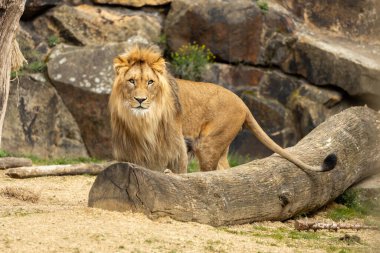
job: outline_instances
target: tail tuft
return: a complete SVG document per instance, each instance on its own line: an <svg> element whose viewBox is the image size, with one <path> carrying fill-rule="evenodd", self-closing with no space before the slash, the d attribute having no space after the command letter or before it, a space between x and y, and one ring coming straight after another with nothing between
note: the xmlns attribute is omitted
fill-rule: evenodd
<svg viewBox="0 0 380 253"><path fill-rule="evenodd" d="M329 171L335 168L335 167L337 163L337 157L336 155L332 153L333 154L329 154L324 160L322 166L322 171Z"/></svg>

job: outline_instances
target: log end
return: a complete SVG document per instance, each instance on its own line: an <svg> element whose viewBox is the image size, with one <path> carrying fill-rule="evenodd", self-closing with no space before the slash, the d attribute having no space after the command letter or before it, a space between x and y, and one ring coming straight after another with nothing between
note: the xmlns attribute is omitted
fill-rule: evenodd
<svg viewBox="0 0 380 253"><path fill-rule="evenodd" d="M98 208L115 211L145 211L145 208L139 196L146 187L139 185L145 180L140 178L143 176L142 170L145 170L136 165L129 163L114 163L102 171L97 177L89 192L88 202L88 206Z"/></svg>

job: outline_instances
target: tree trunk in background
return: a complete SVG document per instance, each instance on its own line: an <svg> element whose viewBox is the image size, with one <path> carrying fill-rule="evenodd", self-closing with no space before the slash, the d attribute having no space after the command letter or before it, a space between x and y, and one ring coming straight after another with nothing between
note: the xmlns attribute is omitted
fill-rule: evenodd
<svg viewBox="0 0 380 253"><path fill-rule="evenodd" d="M12 44L15 37L20 18L24 10L25 0L1 0L0 3L0 66L0 148L1 144L2 131L8 98L9 92L10 81L11 65Z"/></svg>
<svg viewBox="0 0 380 253"><path fill-rule="evenodd" d="M284 220L290 218L299 213L316 210L334 199L345 191L350 186L366 177L378 173L380 165L380 113L364 107L354 107L334 116L320 125L293 147L288 150L309 164L314 165L320 164L327 154L334 153L338 156L338 164L333 170L326 172L305 172L283 158L276 155L263 159L254 161L228 170L177 175L173 174L166 174L148 170L129 163L118 163L111 166L98 175L89 193L89 206L120 211L130 210L144 213L151 217L168 216L181 221L194 221L217 226L233 224L239 224L265 220Z"/></svg>

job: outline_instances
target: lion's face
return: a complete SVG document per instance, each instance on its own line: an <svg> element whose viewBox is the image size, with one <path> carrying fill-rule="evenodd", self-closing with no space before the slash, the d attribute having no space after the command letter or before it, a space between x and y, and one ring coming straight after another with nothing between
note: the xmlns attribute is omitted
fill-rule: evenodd
<svg viewBox="0 0 380 253"><path fill-rule="evenodd" d="M121 115L130 114L137 116L151 116L160 117L160 113L164 110L162 108L170 94L170 88L164 77L166 74L166 67L165 60L162 58L161 53L152 48L143 49L139 47L133 48L125 54L119 56L114 59L114 66L116 73L116 77L110 99L110 105L117 101L117 104L121 105L118 110Z"/></svg>
<svg viewBox="0 0 380 253"><path fill-rule="evenodd" d="M160 83L154 71L145 63L136 63L130 68L125 72L120 74L119 81L120 79L120 91L124 101L123 100L124 105L136 115L143 115L148 112L155 103L156 98L159 96L160 90Z"/></svg>

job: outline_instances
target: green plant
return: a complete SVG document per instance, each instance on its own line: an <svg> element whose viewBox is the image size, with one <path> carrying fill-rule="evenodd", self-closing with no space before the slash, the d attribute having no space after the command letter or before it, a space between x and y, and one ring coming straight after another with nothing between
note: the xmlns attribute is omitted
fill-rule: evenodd
<svg viewBox="0 0 380 253"><path fill-rule="evenodd" d="M10 155L7 151L3 150L0 150L0 157L9 157Z"/></svg>
<svg viewBox="0 0 380 253"><path fill-rule="evenodd" d="M12 71L11 74L11 80L15 79L17 76L21 76L22 72L23 71Z"/></svg>
<svg viewBox="0 0 380 253"><path fill-rule="evenodd" d="M234 153L228 155L228 160L231 168L239 165L242 164L246 163L251 160L248 155L244 156ZM195 158L193 158L189 160L187 171L189 173L195 172L199 172L200 170L200 166L198 160Z"/></svg>
<svg viewBox="0 0 380 253"><path fill-rule="evenodd" d="M372 214L376 215L376 210L378 210L380 205L377 201L370 198L366 199L360 196L360 190L356 189L350 189L346 191L335 200L336 203L341 204L329 210L327 214L330 219L337 220L345 220L355 218L362 218L366 215Z"/></svg>
<svg viewBox="0 0 380 253"><path fill-rule="evenodd" d="M189 160L187 171L189 173L195 172L199 172L200 170L199 164L197 160L194 158L193 158Z"/></svg>
<svg viewBox="0 0 380 253"><path fill-rule="evenodd" d="M172 69L175 75L181 78L185 79L199 81L203 70L207 64L214 61L215 57L209 49L208 50L204 44L200 46L194 42L194 43L182 46L179 50L171 54L172 61L171 62Z"/></svg>
<svg viewBox="0 0 380 253"><path fill-rule="evenodd" d="M42 72L44 71L46 67L46 63L42 61L38 60L36 61L34 61L27 65L26 68L28 70L31 72L35 73Z"/></svg>
<svg viewBox="0 0 380 253"><path fill-rule="evenodd" d="M166 34L162 34L159 36L158 43L158 44L162 46L166 46L167 42L167 38Z"/></svg>
<svg viewBox="0 0 380 253"><path fill-rule="evenodd" d="M35 155L16 155L0 149L0 157L7 157L11 156L18 157L25 157L31 159L33 164L36 165L55 165L68 164L89 163L99 163L103 161L101 160L96 158L86 157L80 157L72 158L66 157L56 158L44 159L46 158L41 158Z"/></svg>
<svg viewBox="0 0 380 253"><path fill-rule="evenodd" d="M88 163L97 163L101 162L101 160L94 158L79 157L77 158L65 158L67 157L60 158L48 159L44 159L34 155L28 155L26 157L32 160L33 164L38 165L56 165L69 164Z"/></svg>
<svg viewBox="0 0 380 253"><path fill-rule="evenodd" d="M230 167L234 167L239 165L244 164L250 161L251 161L249 155L245 155L245 156L237 154L238 153L233 153L228 155L228 159L230 166Z"/></svg>
<svg viewBox="0 0 380 253"><path fill-rule="evenodd" d="M258 6L261 10L261 11L266 12L269 10L269 6L267 2L263 0L258 0L256 1Z"/></svg>
<svg viewBox="0 0 380 253"><path fill-rule="evenodd" d="M49 47L53 47L60 43L60 40L58 36L56 35L53 35L49 36L47 40L48 44Z"/></svg>

